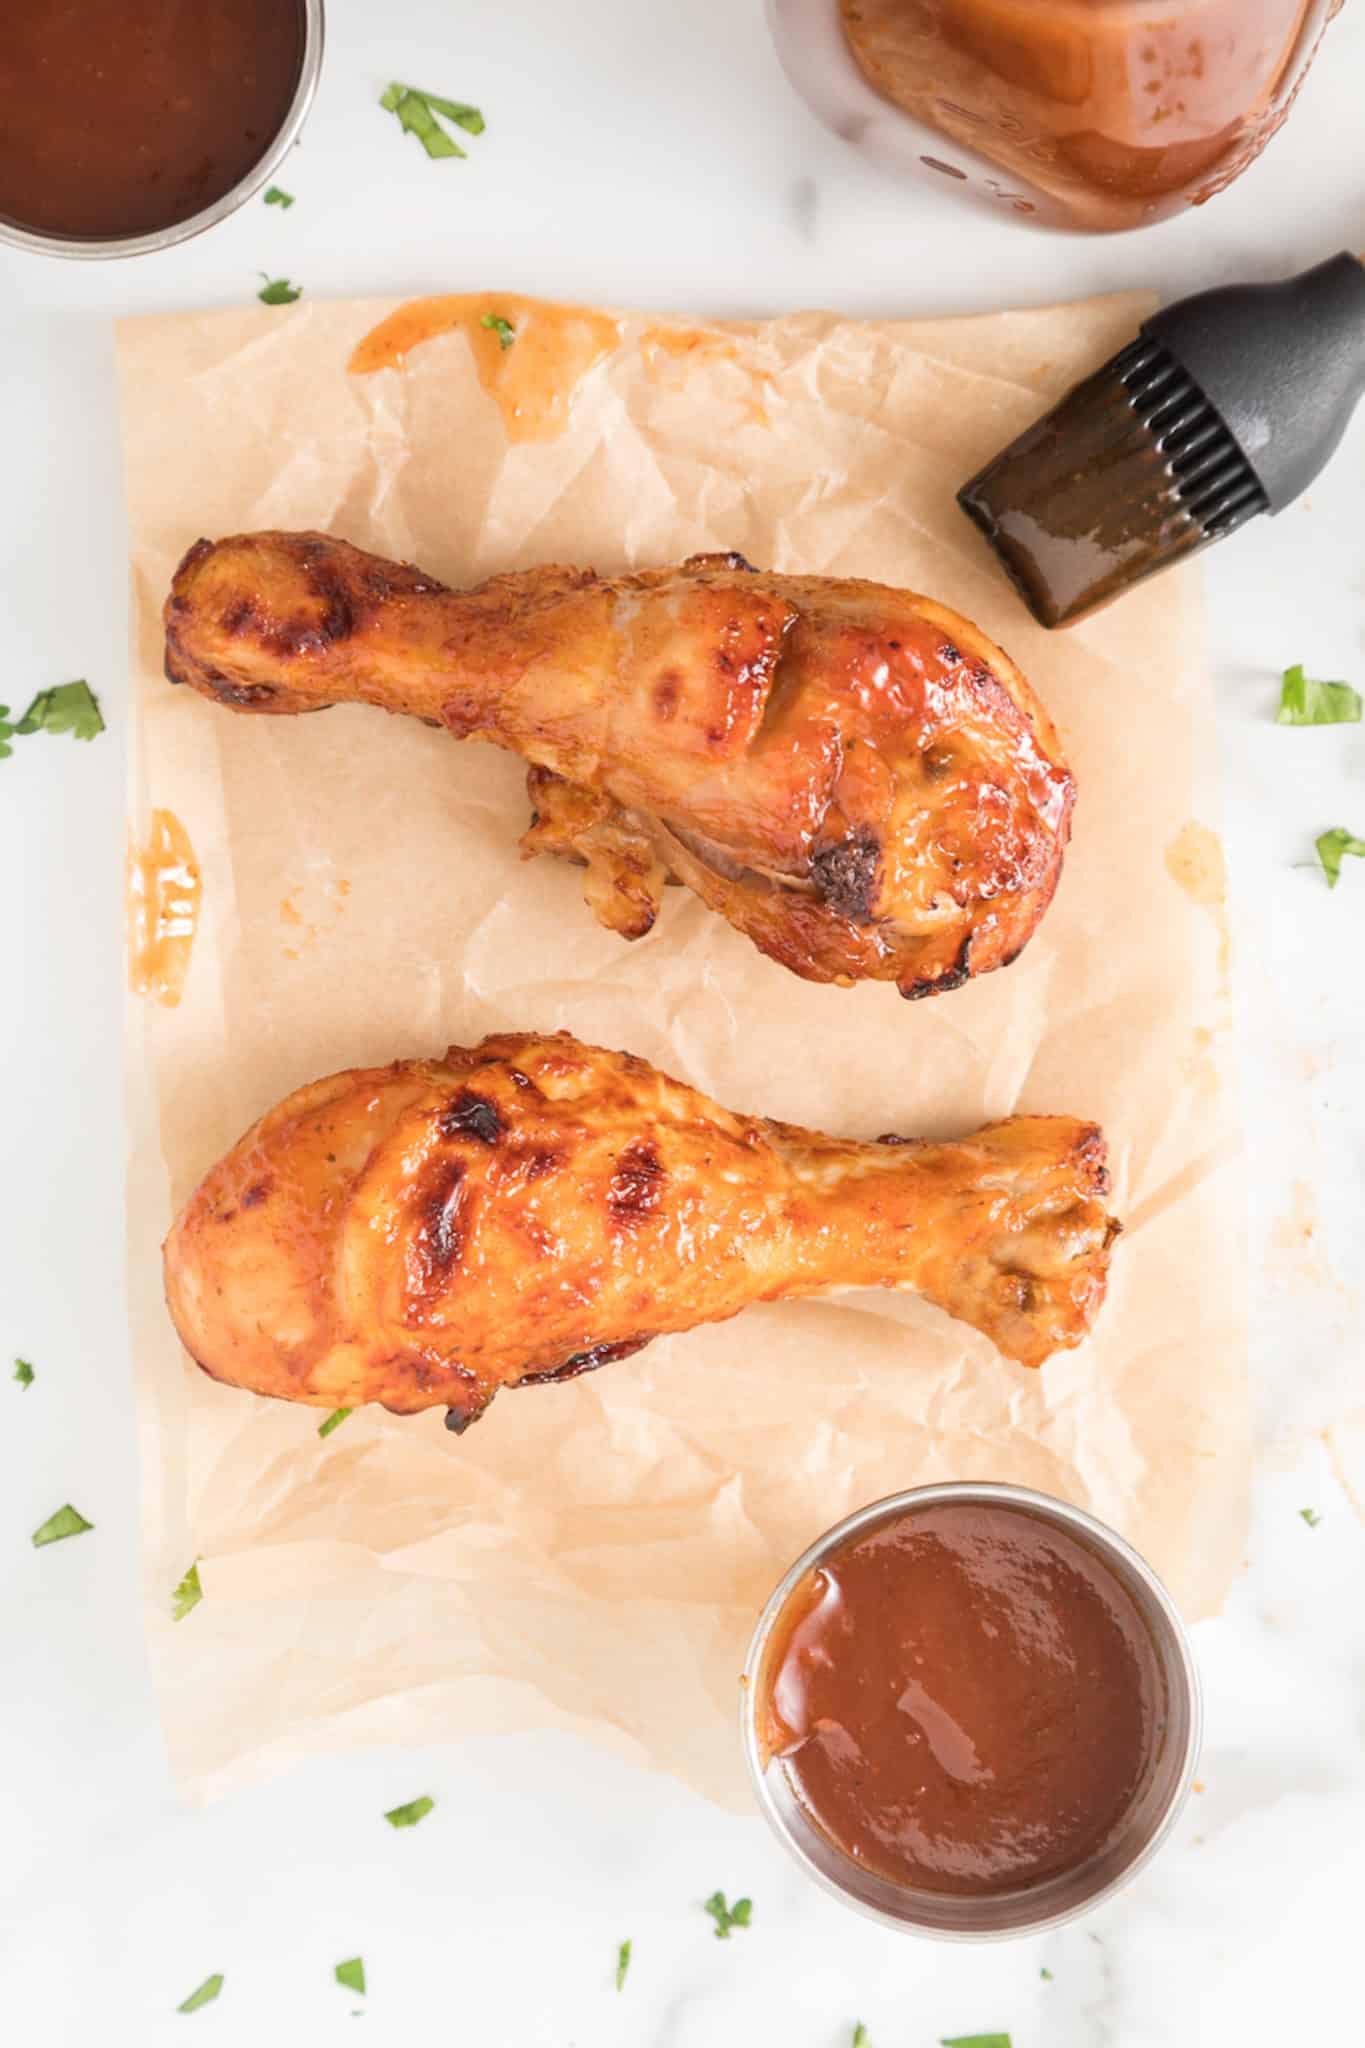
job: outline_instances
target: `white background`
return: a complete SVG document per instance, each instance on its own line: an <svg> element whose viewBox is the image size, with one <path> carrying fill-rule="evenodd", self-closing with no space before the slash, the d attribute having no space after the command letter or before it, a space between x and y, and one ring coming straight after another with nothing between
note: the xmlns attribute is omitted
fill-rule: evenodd
<svg viewBox="0 0 1365 2048"><path fill-rule="evenodd" d="M136 1610L136 1463L122 1304L120 1074L125 553L109 320L118 313L243 302L265 268L320 296L493 287L722 315L819 305L878 314L984 309L1142 284L1173 294L1224 278L1270 276L1365 240L1365 10L1338 21L1290 124L1259 166L1209 208L1138 236L1079 241L968 213L939 184L897 188L815 124L777 70L757 0L508 0L494 8L427 0L334 0L318 108L281 180L298 198L288 214L255 204L199 242L135 265L72 265L0 252L0 696L22 707L37 688L84 674L100 692L111 729L92 746L34 737L0 765L5 1158L0 1185L0 2038L30 2048L183 2039L264 2045L341 2039L472 2048L841 2048L862 2017L877 2048L931 2048L940 2036L1008 2029L1017 2048L1147 2048L1365 2040L1358 1909L1365 1872L1365 1529L1340 1482L1351 1409L1365 1427L1358 1297L1365 1145L1365 862L1329 893L1313 863L1314 834L1339 823L1365 835L1365 728L1292 733L1271 722L1284 664L1365 682L1365 417L1308 503L1254 527L1209 559L1214 661L1225 762L1255 1276L1253 1374L1262 1462L1250 1558L1223 1618L1196 1631L1210 1714L1201 1782L1176 1841L1130 1894L1052 1939L961 1951L888 1934L813 1892L762 1829L565 1739L524 1738L323 1762L203 1814L180 1810L168 1784ZM465 163L431 163L373 102L395 75L482 105L490 126ZM753 1929L717 1943L699 1903L716 1885L754 1897ZM34 1552L29 1532L68 1498L98 1525L93 1536ZM382 1810L425 1791L439 1806L417 1831L392 1833ZM217 2005L182 2019L175 2003L215 1969L228 1979ZM361 1952L370 1976L363 2002L332 1984L332 1964ZM636 1953L626 1993L612 1990L616 1942L631 1935ZM39 1370L27 1393L4 1378L16 1353Z"/></svg>

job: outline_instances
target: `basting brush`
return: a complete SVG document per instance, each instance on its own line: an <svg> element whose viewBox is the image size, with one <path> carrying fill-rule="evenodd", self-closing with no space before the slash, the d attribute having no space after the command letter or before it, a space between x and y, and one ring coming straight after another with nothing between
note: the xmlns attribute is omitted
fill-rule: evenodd
<svg viewBox="0 0 1365 2048"><path fill-rule="evenodd" d="M1070 624L1174 562L1228 535L1261 512L1278 513L1305 489L1331 458L1365 385L1365 260L1345 253L1282 283L1219 288L1179 301L1144 323L1137 339L1068 394L961 489L958 502L988 538L1034 615L1048 628Z"/></svg>

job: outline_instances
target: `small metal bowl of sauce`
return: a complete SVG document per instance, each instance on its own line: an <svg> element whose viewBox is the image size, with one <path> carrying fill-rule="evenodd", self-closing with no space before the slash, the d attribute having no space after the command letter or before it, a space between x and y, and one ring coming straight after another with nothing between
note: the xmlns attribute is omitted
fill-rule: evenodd
<svg viewBox="0 0 1365 2048"><path fill-rule="evenodd" d="M80 0L25 0L7 24L0 54L0 242L46 255L93 259L138 255L170 248L224 219L269 182L298 138L316 92L323 47L323 0Z"/></svg>
<svg viewBox="0 0 1365 2048"><path fill-rule="evenodd" d="M760 1806L777 1833L818 1883L884 1923L950 1939L987 1939L1036 1932L1080 1914L1133 1878L1168 1836L1192 1783L1202 1727L1198 1679L1182 1621L1156 1574L1113 1530L1063 1501L1016 1486L970 1482L916 1488L869 1505L834 1526L794 1563L763 1610L750 1645L743 1686L742 1735Z"/></svg>

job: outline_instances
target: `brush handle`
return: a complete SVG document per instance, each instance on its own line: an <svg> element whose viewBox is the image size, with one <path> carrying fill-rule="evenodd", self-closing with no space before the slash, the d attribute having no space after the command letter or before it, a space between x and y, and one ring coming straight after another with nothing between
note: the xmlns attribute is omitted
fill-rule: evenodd
<svg viewBox="0 0 1365 2048"><path fill-rule="evenodd" d="M1331 457L1365 388L1365 261L1347 252L1280 283L1217 288L1175 303L1145 323L1142 332L1162 344L1194 381L1230 431L1264 491L1271 513L1280 511L1307 487Z"/></svg>

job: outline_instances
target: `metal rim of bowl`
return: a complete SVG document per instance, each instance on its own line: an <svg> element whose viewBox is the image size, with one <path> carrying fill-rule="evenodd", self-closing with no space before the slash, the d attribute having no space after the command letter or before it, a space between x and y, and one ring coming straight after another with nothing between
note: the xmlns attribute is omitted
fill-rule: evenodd
<svg viewBox="0 0 1365 2048"><path fill-rule="evenodd" d="M809 1877L842 1904L883 1925L922 1938L968 1943L1023 1938L1051 1931L1087 1913L1131 1884L1152 1860L1169 1837L1188 1798L1199 1758L1203 1726L1202 1691L1185 1624L1164 1584L1143 1557L1112 1528L1066 1501L1032 1489L994 1481L961 1481L926 1485L885 1496L847 1515L809 1545L782 1577L758 1617L746 1654L741 1687L741 1738L755 1794L766 1822ZM837 1882L815 1863L775 1803L759 1735L759 1680L773 1628L798 1584L811 1569L864 1530L913 1508L945 1503L983 1502L1015 1506L1078 1534L1105 1561L1120 1567L1120 1583L1133 1580L1148 1604L1147 1623L1154 1612L1165 1623L1174 1657L1160 1659L1168 1680L1174 1675L1187 1720L1184 1744L1169 1797L1149 1836L1129 1861L1090 1894L1018 1926L938 1928L883 1910ZM918 1896L906 1888L907 1901Z"/></svg>
<svg viewBox="0 0 1365 2048"><path fill-rule="evenodd" d="M236 185L206 208L164 228L131 237L86 239L51 235L21 227L0 215L0 243L37 254L82 260L109 260L159 252L191 239L228 217L264 186L277 171L298 138L312 106L319 80L324 44L324 0L296 0L303 19L303 47L298 80L288 112L266 151Z"/></svg>

